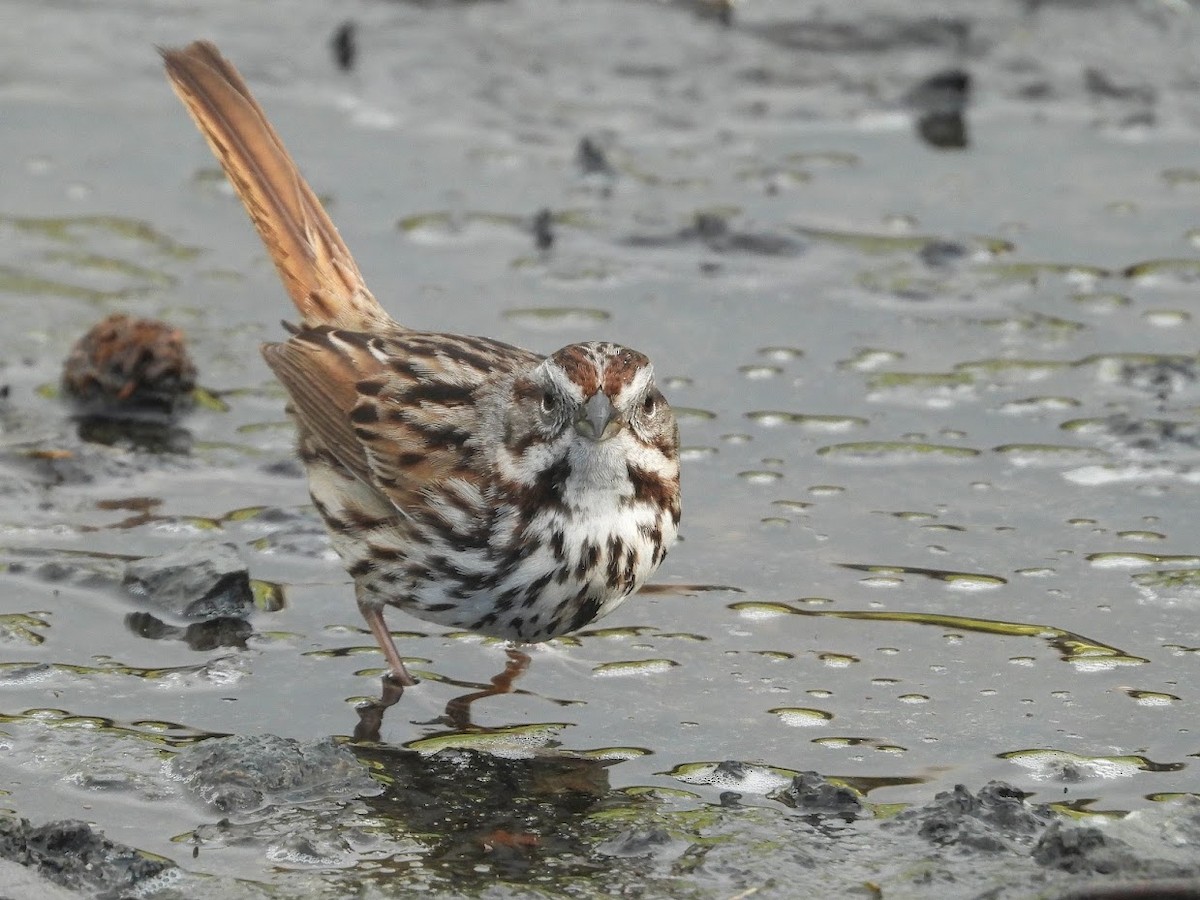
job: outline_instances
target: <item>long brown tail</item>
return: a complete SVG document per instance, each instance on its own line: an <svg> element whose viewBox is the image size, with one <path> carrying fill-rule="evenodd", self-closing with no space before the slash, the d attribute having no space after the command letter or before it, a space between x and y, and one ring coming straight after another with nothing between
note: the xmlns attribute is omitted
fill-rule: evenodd
<svg viewBox="0 0 1200 900"><path fill-rule="evenodd" d="M285 287L307 326L327 324L357 330L367 330L389 318L367 288L353 258L321 204L301 174L238 72L209 41L197 41L182 49L161 49L168 77L227 174L270 253Z"/></svg>

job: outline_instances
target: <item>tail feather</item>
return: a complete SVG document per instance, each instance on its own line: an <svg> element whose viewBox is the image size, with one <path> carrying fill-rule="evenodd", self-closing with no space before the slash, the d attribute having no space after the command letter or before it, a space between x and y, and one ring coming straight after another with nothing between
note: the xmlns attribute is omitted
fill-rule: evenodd
<svg viewBox="0 0 1200 900"><path fill-rule="evenodd" d="M197 41L181 49L161 49L170 82L219 160L265 244L287 290L306 326L328 325L364 331L390 319L368 289L350 253L325 210L295 164L239 73L210 42Z"/></svg>

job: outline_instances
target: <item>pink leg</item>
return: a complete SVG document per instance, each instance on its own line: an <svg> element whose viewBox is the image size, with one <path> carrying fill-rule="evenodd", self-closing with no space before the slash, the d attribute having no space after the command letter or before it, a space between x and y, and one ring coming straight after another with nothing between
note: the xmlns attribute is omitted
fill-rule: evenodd
<svg viewBox="0 0 1200 900"><path fill-rule="evenodd" d="M366 604L360 598L359 607L361 612L390 666L392 678L400 684L406 686L412 686L418 683L407 670L400 656L384 620L382 610L377 606Z"/></svg>

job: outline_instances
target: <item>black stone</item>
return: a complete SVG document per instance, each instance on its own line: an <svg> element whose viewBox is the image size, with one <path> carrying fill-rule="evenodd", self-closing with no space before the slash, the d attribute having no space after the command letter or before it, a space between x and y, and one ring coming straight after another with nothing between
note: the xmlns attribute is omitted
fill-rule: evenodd
<svg viewBox="0 0 1200 900"><path fill-rule="evenodd" d="M65 820L34 827L28 820L5 816L0 818L0 858L35 869L43 877L70 890L85 892L88 896L111 897L133 896L138 884L175 865L170 861L145 855L140 851L110 840L82 821Z"/></svg>
<svg viewBox="0 0 1200 900"><path fill-rule="evenodd" d="M129 594L155 610L188 619L210 619L223 616L244 618L253 608L253 599L248 570L231 543L199 543L156 557L141 559L127 564L122 581Z"/></svg>

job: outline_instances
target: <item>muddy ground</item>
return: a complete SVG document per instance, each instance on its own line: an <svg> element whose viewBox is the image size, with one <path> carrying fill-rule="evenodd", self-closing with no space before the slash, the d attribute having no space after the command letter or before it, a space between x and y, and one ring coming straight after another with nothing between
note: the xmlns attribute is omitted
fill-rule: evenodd
<svg viewBox="0 0 1200 900"><path fill-rule="evenodd" d="M453 2L118 2L82 7L13 0L0 39L0 566L0 846L7 896L39 896L44 878L77 895L154 897L431 896L992 897L1128 896L1137 888L1197 894L1200 614L1197 292L1200 288L1200 11L1195 2L748 2L734 6L616 0ZM382 662L308 500L278 388L256 351L291 311L255 234L163 77L154 47L210 37L241 69L331 212L375 292L398 319L419 327L487 334L545 352L575 340L610 338L648 352L680 417L685 448L683 536L649 591L584 633L537 648L515 694L462 703L506 668L505 647L393 613L388 620L421 684L380 710ZM169 428L117 427L80 418L60 394L60 367L78 336L110 312L156 317L184 330L200 379L194 410ZM172 605L129 585L170 553L198 578Z"/></svg>

